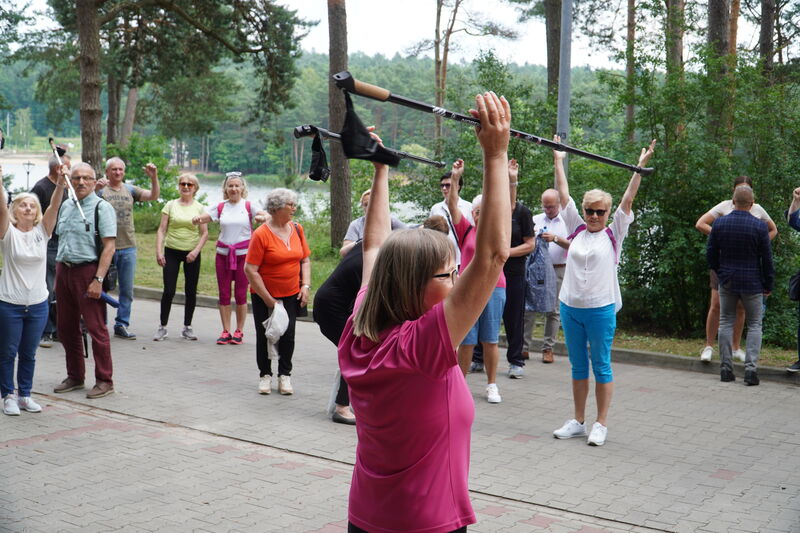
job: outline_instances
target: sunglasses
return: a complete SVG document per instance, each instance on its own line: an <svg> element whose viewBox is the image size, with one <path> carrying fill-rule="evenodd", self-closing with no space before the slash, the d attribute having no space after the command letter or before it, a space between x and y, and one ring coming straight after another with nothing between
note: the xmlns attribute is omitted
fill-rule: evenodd
<svg viewBox="0 0 800 533"><path fill-rule="evenodd" d="M451 272L439 274L436 274L431 277L435 278L439 278L441 279L450 278L453 283L455 283L455 282L458 277L458 269L456 268L451 271Z"/></svg>
<svg viewBox="0 0 800 533"><path fill-rule="evenodd" d="M449 189L451 186L451 184L440 184L440 189Z"/></svg>
<svg viewBox="0 0 800 533"><path fill-rule="evenodd" d="M193 187L194 185L193 183L187 182L183 182L179 184L181 188L182 187Z"/></svg>
<svg viewBox="0 0 800 533"><path fill-rule="evenodd" d="M606 209L596 209L584 208L584 212L589 216L596 215L601 217L605 215L608 210Z"/></svg>

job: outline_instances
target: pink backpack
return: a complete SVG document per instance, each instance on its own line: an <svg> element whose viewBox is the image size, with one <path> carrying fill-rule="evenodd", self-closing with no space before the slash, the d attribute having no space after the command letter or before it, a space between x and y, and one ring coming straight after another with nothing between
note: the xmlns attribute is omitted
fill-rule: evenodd
<svg viewBox="0 0 800 533"><path fill-rule="evenodd" d="M605 231L612 243L612 247L615 253L615 264L619 262L617 250L617 242L610 228L606 226ZM586 229L586 224L582 224L576 228L576 230L567 237L567 240L571 241L580 233Z"/></svg>

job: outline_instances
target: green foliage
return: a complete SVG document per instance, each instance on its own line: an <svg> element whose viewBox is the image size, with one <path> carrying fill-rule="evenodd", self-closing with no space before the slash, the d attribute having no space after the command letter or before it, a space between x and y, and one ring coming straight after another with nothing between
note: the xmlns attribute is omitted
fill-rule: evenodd
<svg viewBox="0 0 800 533"><path fill-rule="evenodd" d="M146 189L151 187L150 181L144 171L145 165L151 162L158 167L158 176L161 189L160 200L164 202L178 197L176 182L179 173L177 168L168 166L168 157L170 146L166 139L156 136L145 137L133 134L127 147L123 148L117 145L111 144L107 146L107 157L118 156L126 162L126 181ZM146 202L134 205L136 210L150 211L156 213L160 211L162 203L158 202ZM143 219L143 224L148 224Z"/></svg>

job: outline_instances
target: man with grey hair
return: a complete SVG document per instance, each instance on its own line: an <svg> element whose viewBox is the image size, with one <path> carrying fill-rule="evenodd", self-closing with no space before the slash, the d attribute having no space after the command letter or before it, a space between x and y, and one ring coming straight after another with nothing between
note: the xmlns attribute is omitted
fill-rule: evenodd
<svg viewBox="0 0 800 533"><path fill-rule="evenodd" d="M48 319L40 343L40 347L51 348L57 336L56 325L55 273L56 269L56 256L58 248L58 235L54 230L47 246L46 281L49 306ZM48 175L36 182L30 192L36 195L42 207L42 212L46 211L48 207L59 176L62 172L57 156L53 155L48 162L49 171ZM64 154L61 158L63 164L69 171L71 159L69 155ZM62 205L67 197L66 193L62 199Z"/></svg>
<svg viewBox="0 0 800 533"><path fill-rule="evenodd" d="M766 223L750 215L749 211L755 202L752 187L741 185L734 190L733 200L735 208L731 213L717 219L712 227L707 246L707 258L710 268L715 271L719 280L720 312L719 344L721 360L721 382L735 381L732 362L732 339L737 305L740 300L745 308L745 318L748 329L746 346L744 383L751 386L758 385L757 364L761 348L762 334L762 295L770 295L774 285L774 269L768 228Z"/></svg>
<svg viewBox="0 0 800 533"><path fill-rule="evenodd" d="M153 201L159 199L160 189L156 166L150 162L143 168L151 183L151 189L147 190L124 182L126 167L125 161L118 157L112 157L106 162L105 179L98 180L97 187L98 196L109 202L114 208L117 218L117 233L116 250L113 261L118 270L119 300L120 304L115 321L114 330L115 337L131 340L135 339L136 335L128 331L133 297L133 286L136 263L136 248L133 209L134 202Z"/></svg>
<svg viewBox="0 0 800 533"><path fill-rule="evenodd" d="M60 209L56 229L59 236L56 272L57 318L58 334L65 351L67 378L54 388L55 393L64 393L84 388L85 369L84 352L81 330L81 318L92 339L92 354L94 358L96 384L86 396L91 399L104 397L114 392L112 376L112 364L109 335L105 323L105 303L101 298L103 280L108 271L115 248L116 218L113 208L94 193L96 179L94 169L86 163L79 163L73 166L70 179L83 216L73 200L65 202Z"/></svg>

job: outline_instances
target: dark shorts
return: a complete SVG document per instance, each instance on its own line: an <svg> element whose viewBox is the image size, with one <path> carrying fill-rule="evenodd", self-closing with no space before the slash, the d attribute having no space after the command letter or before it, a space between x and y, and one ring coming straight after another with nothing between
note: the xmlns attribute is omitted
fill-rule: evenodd
<svg viewBox="0 0 800 533"><path fill-rule="evenodd" d="M709 285L712 290L719 290L719 282L718 277L716 271L713 270L709 270L710 281Z"/></svg>

